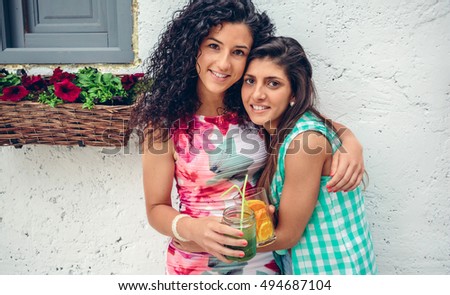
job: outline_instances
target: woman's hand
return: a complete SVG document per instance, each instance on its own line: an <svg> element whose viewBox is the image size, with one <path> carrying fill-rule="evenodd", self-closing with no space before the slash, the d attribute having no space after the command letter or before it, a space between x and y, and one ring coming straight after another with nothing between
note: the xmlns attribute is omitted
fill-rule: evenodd
<svg viewBox="0 0 450 295"><path fill-rule="evenodd" d="M223 262L228 263L233 262L225 258L225 256L244 257L244 252L239 250L234 250L226 247L223 245L238 246L242 247L247 245L247 241L244 239L240 239L237 237L243 237L242 231L221 223L221 217L212 217L190 218L184 218L180 220L178 227L181 235L187 239L196 243L197 245L195 250L201 249L200 251L206 252L216 257ZM190 245L186 245L186 247L195 247L191 243Z"/></svg>
<svg viewBox="0 0 450 295"><path fill-rule="evenodd" d="M194 253L207 252L202 248L196 243L192 241L184 242L182 242L178 240L175 238L173 238L172 242L175 246L177 248L183 251L188 252Z"/></svg>
<svg viewBox="0 0 450 295"><path fill-rule="evenodd" d="M330 192L354 190L361 183L364 173L364 168L363 147L354 136L352 141L349 139L343 142L341 146L332 157L331 173L332 179L327 184L327 188Z"/></svg>

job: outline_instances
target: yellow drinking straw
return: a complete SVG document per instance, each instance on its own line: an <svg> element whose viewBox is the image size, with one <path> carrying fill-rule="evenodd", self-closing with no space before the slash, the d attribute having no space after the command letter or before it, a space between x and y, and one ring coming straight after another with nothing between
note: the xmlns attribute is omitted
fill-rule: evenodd
<svg viewBox="0 0 450 295"><path fill-rule="evenodd" d="M221 197L222 197L228 193L234 188L236 188L241 196L242 198L241 210L240 225L240 230L242 231L243 224L244 210L244 206L247 205L246 198L245 200L246 185L248 178L248 174L246 174L245 177L242 192L241 189L240 190L239 186L235 185L232 186L221 195Z"/></svg>
<svg viewBox="0 0 450 295"><path fill-rule="evenodd" d="M248 178L248 174L246 174L245 177L243 187L243 193L241 195L242 198L241 211L240 226L242 231L242 226L244 214L244 205L246 205L245 192L246 194L246 185Z"/></svg>

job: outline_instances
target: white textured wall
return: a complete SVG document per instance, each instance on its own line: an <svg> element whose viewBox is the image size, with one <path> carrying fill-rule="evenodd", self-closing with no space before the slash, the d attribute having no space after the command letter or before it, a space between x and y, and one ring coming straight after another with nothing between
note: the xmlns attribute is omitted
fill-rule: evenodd
<svg viewBox="0 0 450 295"><path fill-rule="evenodd" d="M254 0L258 7L268 11L277 25L278 34L293 36L303 44L315 67L315 79L320 96L322 112L346 124L356 133L365 147L366 166L370 177L370 184L366 193L366 206L372 229L380 274L450 274L450 119L450 1L446 0L304 1L285 0L281 1ZM141 182L140 157L135 146L113 154L100 148L84 147L26 146L21 149L0 147L0 274L162 274L164 267L164 245L167 240L149 227L146 220ZM160 1L139 1L139 57L144 60L172 12L183 4L182 0ZM50 71L50 68L35 68L34 71ZM128 72L134 68L124 68L117 71Z"/></svg>

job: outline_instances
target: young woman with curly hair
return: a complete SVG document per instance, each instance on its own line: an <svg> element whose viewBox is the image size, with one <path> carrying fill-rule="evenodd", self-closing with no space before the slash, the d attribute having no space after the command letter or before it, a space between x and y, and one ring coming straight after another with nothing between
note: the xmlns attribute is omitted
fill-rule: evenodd
<svg viewBox="0 0 450 295"><path fill-rule="evenodd" d="M232 262L224 256L242 257L244 252L228 248L223 245L241 246L247 243L242 237L241 231L221 223L223 209L234 202L231 197L221 197L222 193L234 184L242 187L245 176L249 176L247 187L255 186L261 171L265 164L267 155L263 138L259 130L247 120L240 96L241 80L251 48L265 42L273 33L274 27L267 15L257 11L250 0L191 0L184 8L177 12L160 37L157 47L149 58L146 76L152 79L152 88L137 102L131 118L130 127L144 130L143 177L147 214L150 225L161 233L172 238L167 250L166 274L278 274L279 270L271 253L259 253L252 259L246 262ZM329 189L335 189L357 181L359 173L357 166L362 166L362 151L359 144L349 132L343 135L349 143L350 154L342 154L336 169L336 181ZM172 207L171 193L175 177L179 204L178 211ZM198 248L198 252L184 250Z"/></svg>

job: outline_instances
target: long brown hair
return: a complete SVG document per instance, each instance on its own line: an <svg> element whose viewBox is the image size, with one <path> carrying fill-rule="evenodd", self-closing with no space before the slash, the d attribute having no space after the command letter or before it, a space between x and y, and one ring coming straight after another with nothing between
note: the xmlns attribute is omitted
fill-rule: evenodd
<svg viewBox="0 0 450 295"><path fill-rule="evenodd" d="M248 65L252 60L259 59L269 59L283 69L289 80L290 84L295 100L295 104L286 109L280 120L275 133L271 135L264 130L268 155L267 165L265 167L258 182L258 186L265 187L268 193L270 193L270 186L277 167L279 149L287 136L291 132L299 118L307 111L310 111L325 122L329 127L333 128L332 124L323 117L315 107L316 92L312 78L312 67L301 45L295 39L288 37L272 37L268 42L252 50L248 60Z"/></svg>

